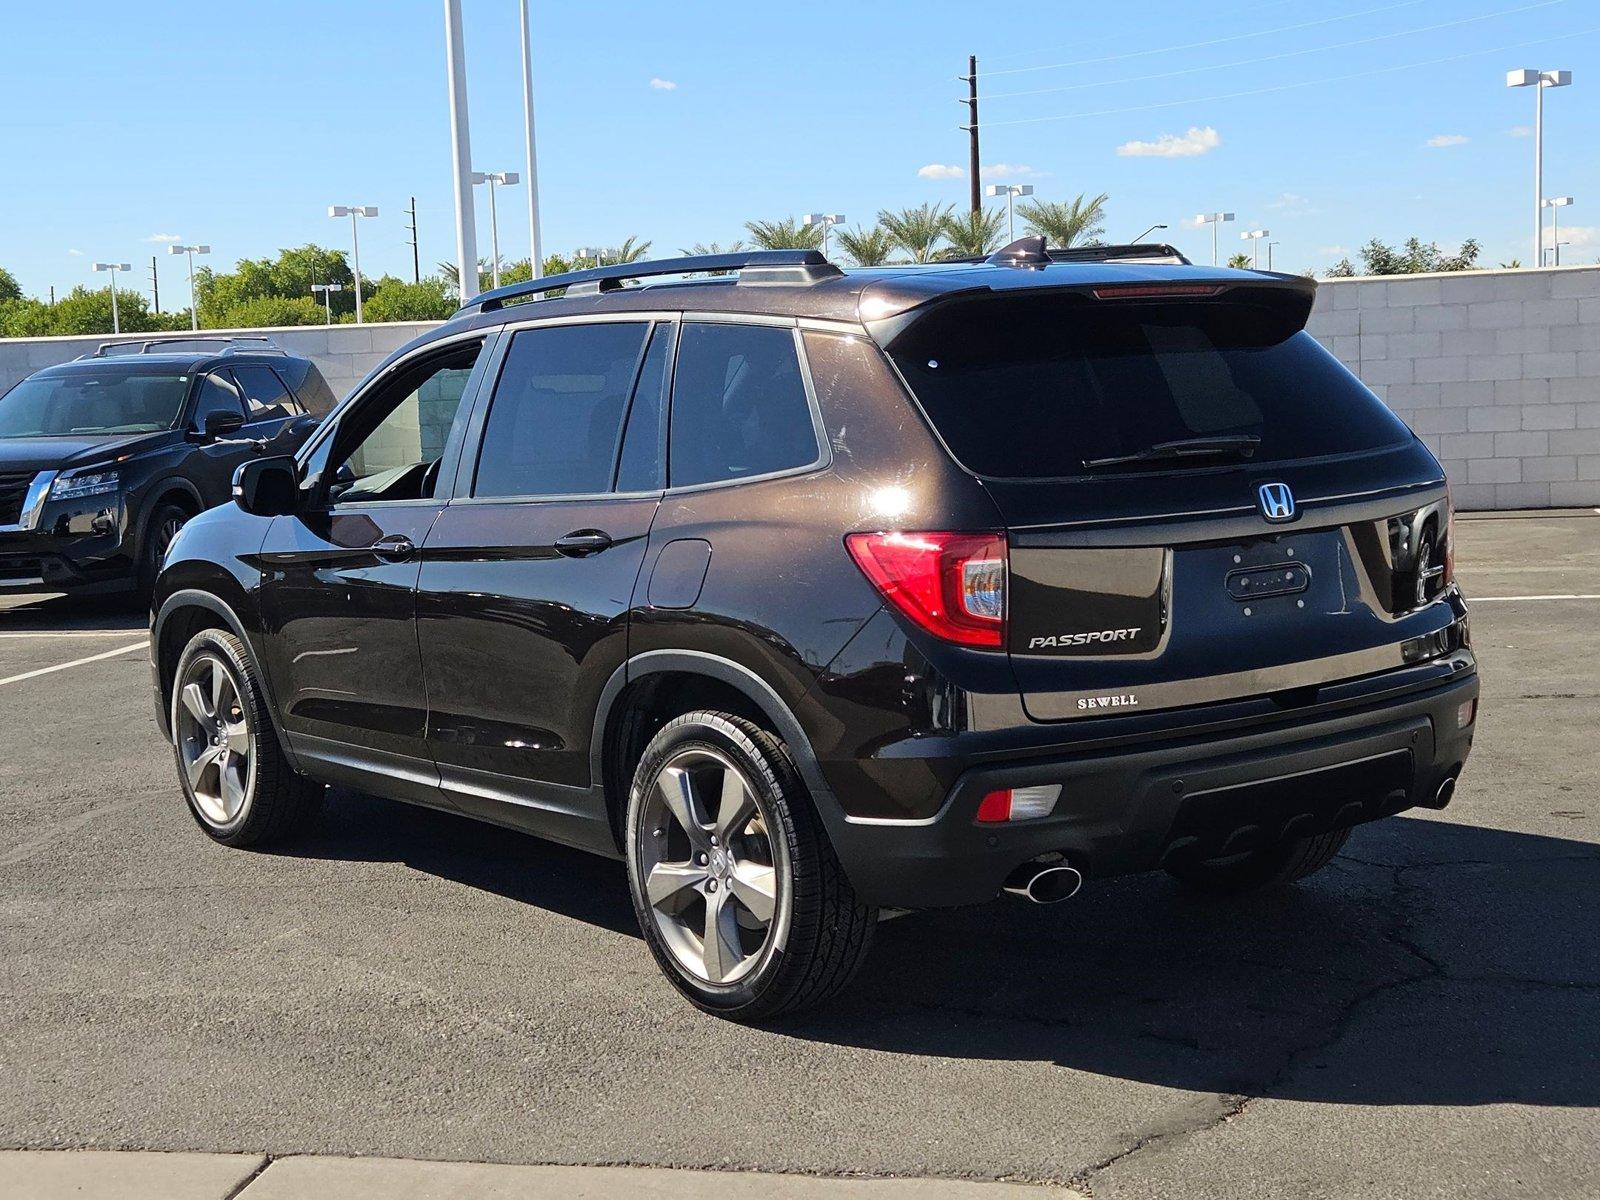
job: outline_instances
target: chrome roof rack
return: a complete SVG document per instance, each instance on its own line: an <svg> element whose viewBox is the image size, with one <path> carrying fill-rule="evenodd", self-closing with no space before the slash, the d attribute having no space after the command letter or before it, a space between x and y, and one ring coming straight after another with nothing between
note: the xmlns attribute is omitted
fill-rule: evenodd
<svg viewBox="0 0 1600 1200"><path fill-rule="evenodd" d="M78 360L158 353L183 344L219 345L218 354L246 352L286 353L272 338L262 335L215 336L174 334L133 340L103 342L91 353L78 356Z"/></svg>
<svg viewBox="0 0 1600 1200"><path fill-rule="evenodd" d="M454 316L499 310L509 303L535 298L554 290L567 289L571 295L601 294L622 289L629 280L679 275L739 272L737 282L744 286L802 286L841 276L843 272L815 249L757 250L681 257L589 268L514 284L480 294L459 309Z"/></svg>

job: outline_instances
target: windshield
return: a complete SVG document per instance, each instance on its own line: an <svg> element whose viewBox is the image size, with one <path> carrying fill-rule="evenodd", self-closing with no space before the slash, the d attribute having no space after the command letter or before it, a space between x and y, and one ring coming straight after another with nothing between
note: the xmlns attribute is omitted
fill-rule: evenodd
<svg viewBox="0 0 1600 1200"><path fill-rule="evenodd" d="M187 374L134 373L124 369L37 376L22 381L0 399L0 438L135 434L168 430L176 423L192 377Z"/></svg>
<svg viewBox="0 0 1600 1200"><path fill-rule="evenodd" d="M1113 304L1059 295L948 304L924 317L891 345L890 353L928 417L959 461L977 474L1017 480L1104 473L1203 468L1234 462L1271 462L1359 452L1404 443L1411 437L1403 423L1307 333L1286 331L1280 316L1260 305L1219 301Z"/></svg>

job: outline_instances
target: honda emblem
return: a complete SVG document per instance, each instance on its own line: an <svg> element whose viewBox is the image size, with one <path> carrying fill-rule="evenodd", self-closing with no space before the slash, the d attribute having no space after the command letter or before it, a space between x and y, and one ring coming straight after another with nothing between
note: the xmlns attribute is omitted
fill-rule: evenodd
<svg viewBox="0 0 1600 1200"><path fill-rule="evenodd" d="M1285 482L1262 483L1258 488L1258 500L1260 509L1264 518L1270 523L1282 523L1294 520L1297 514L1296 504L1291 490Z"/></svg>

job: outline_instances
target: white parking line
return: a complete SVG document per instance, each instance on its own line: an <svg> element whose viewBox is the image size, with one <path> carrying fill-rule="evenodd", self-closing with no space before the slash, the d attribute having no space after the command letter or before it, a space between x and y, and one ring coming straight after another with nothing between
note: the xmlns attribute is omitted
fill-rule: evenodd
<svg viewBox="0 0 1600 1200"><path fill-rule="evenodd" d="M146 650L149 642L145 640L125 647L4 678L0 678L0 686L17 683L52 673L116 657L136 651Z"/></svg>
<svg viewBox="0 0 1600 1200"><path fill-rule="evenodd" d="M1600 593L1594 594L1555 594L1500 596L1468 596L1468 605L1483 603L1524 601L1573 601L1600 600Z"/></svg>
<svg viewBox="0 0 1600 1200"><path fill-rule="evenodd" d="M63 638L68 639L98 637L127 637L140 631L136 629L110 629L106 630L53 630L0 632L0 640L9 639L38 639Z"/></svg>

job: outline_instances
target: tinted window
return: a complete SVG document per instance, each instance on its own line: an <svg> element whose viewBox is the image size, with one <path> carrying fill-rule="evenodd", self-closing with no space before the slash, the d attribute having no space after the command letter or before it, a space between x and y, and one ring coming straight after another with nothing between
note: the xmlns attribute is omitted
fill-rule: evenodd
<svg viewBox="0 0 1600 1200"><path fill-rule="evenodd" d="M1281 313L1256 305L1220 302L1113 305L1076 297L1037 297L947 305L929 314L892 345L890 352L925 411L958 460L978 474L1012 478L1046 478L1086 473L1087 461L1133 454L1165 441L1243 434L1261 439L1250 461L1274 461L1363 451L1404 442L1410 433L1364 386L1306 333L1284 330ZM1170 461L1116 466L1099 470L1171 470ZM1203 457L1192 465L1213 466L1227 458Z"/></svg>
<svg viewBox="0 0 1600 1200"><path fill-rule="evenodd" d="M782 327L685 322L675 370L670 428L670 476L673 487L750 477L808 465L819 459L816 434L796 354L793 331Z"/></svg>
<svg viewBox="0 0 1600 1200"><path fill-rule="evenodd" d="M651 337L630 408L616 483L617 492L648 491L664 487L665 471L664 445L666 402L673 331L671 325L656 325Z"/></svg>
<svg viewBox="0 0 1600 1200"><path fill-rule="evenodd" d="M177 420L191 384L191 376L137 372L110 368L96 371L75 370L51 375L38 375L22 381L0 398L0 438L20 438L80 434L142 433L169 429Z"/></svg>
<svg viewBox="0 0 1600 1200"><path fill-rule="evenodd" d="M473 494L477 496L562 495L608 492L611 488L626 405L638 369L648 327L645 323L600 323L525 330L514 335L494 392L485 428Z"/></svg>
<svg viewBox="0 0 1600 1200"><path fill-rule="evenodd" d="M233 368L234 378L241 388L249 408L250 420L266 420L290 415L297 407L287 388L274 371L264 366L239 365Z"/></svg>
<svg viewBox="0 0 1600 1200"><path fill-rule="evenodd" d="M244 408L236 386L224 373L218 372L205 376L201 385L194 417L194 427L201 430L209 413L219 411L244 415Z"/></svg>

